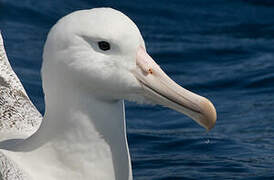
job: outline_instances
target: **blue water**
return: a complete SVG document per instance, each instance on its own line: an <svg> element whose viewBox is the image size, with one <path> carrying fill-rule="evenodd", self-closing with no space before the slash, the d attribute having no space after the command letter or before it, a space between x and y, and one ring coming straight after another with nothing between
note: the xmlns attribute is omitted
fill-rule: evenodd
<svg viewBox="0 0 274 180"><path fill-rule="evenodd" d="M0 28L5 39L7 52L12 65L22 81L30 97L41 112L44 111L43 98L40 75L42 48L50 27L61 17L75 10L106 6L110 6L120 10L128 15L139 27L146 42L148 51L174 80L186 88L209 98L215 104L218 114L218 119L215 128L208 133L187 117L166 108L137 105L133 103L126 103L129 145L133 163L134 180L221 179L274 179L274 1L270 0L180 0L162 1L152 0L128 1L54 0L0 0Z"/></svg>

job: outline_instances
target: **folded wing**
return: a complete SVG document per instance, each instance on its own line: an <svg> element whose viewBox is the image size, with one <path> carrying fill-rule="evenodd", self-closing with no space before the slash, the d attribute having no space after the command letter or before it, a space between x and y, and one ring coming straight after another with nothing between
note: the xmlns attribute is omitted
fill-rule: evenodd
<svg viewBox="0 0 274 180"><path fill-rule="evenodd" d="M8 158L0 151L0 180L31 180L24 171L19 168L18 167L13 161Z"/></svg>
<svg viewBox="0 0 274 180"><path fill-rule="evenodd" d="M0 31L0 142L3 141L13 139L25 139L34 133L39 127L42 120L42 116L33 104L27 95L25 90L20 81L15 73L12 69L9 62L4 48L3 39Z"/></svg>

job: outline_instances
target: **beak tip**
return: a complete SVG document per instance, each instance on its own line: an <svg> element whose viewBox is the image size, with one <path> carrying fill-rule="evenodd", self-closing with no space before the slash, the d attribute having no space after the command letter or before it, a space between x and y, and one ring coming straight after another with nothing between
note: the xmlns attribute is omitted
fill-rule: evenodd
<svg viewBox="0 0 274 180"><path fill-rule="evenodd" d="M204 117L202 123L203 125L208 131L212 129L215 125L217 119L217 115L216 110L213 104L209 100L205 98L203 102L203 107L204 113L203 111Z"/></svg>

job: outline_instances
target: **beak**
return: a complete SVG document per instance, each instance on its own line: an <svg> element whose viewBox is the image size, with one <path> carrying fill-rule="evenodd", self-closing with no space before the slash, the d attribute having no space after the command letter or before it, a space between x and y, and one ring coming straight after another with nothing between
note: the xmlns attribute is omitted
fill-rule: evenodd
<svg viewBox="0 0 274 180"><path fill-rule="evenodd" d="M134 69L134 74L141 84L144 91L144 96L151 101L158 104L168 107L184 114L188 116L194 120L199 124L208 130L214 127L217 118L216 111L212 103L207 99L194 93L187 90L180 86L167 76L164 72L154 60L149 56L144 48L140 46L137 51L136 62L137 65L135 71Z"/></svg>

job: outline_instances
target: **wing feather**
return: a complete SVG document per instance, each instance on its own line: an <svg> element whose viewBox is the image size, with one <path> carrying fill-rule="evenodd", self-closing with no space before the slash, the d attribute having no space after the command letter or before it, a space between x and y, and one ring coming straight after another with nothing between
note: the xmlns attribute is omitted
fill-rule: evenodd
<svg viewBox="0 0 274 180"><path fill-rule="evenodd" d="M17 164L16 164L5 156L0 150L0 180L30 180L30 179L25 172L18 168Z"/></svg>
<svg viewBox="0 0 274 180"><path fill-rule="evenodd" d="M28 137L34 133L38 129L40 125L42 120L42 116L33 104L29 98L23 86L15 73L12 69L9 62L4 48L3 39L0 30L0 142L11 139L24 139Z"/></svg>

